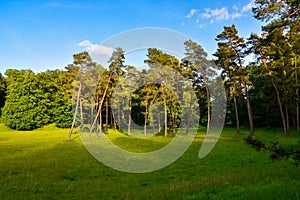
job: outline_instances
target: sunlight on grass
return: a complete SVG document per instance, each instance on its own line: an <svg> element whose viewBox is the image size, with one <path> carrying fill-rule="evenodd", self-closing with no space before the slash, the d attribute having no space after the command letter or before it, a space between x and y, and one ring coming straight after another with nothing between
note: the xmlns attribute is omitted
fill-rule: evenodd
<svg viewBox="0 0 300 200"><path fill-rule="evenodd" d="M204 159L199 159L198 155L204 136L201 128L201 133L196 136L193 143L183 156L172 164L160 170L143 174L135 174L119 172L104 165L91 156L82 144L78 134L74 134L71 141L66 140L68 129L59 129L51 125L32 131L17 131L11 130L0 124L0 154L1 158L0 167L0 199L271 199L299 199L299 183L300 170L288 161L280 160L273 162L269 160L267 152L257 152L245 144L243 140L248 130L242 130L242 135L236 135L234 128L225 128L213 150ZM116 144L133 151L151 151L167 144L173 139L159 136L144 138L136 138L127 136L110 129L108 136ZM256 137L261 138L268 143L273 142L274 138L284 145L296 145L299 139L299 132L292 132L290 137L281 137L281 130L256 130Z"/></svg>

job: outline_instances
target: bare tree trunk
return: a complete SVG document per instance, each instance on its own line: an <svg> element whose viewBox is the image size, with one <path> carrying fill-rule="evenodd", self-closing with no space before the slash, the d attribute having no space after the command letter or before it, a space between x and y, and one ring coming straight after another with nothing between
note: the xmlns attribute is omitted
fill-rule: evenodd
<svg viewBox="0 0 300 200"><path fill-rule="evenodd" d="M279 92L277 87L273 79L273 77L269 77L271 78L271 81L276 93L277 101L279 105L281 115L282 119L284 134L286 136L288 136L289 135L287 129L286 125L286 121L283 110L281 101Z"/></svg>
<svg viewBox="0 0 300 200"><path fill-rule="evenodd" d="M91 114L90 119L90 124L91 126L93 122L94 108L94 104L92 103L91 107L91 111L90 116Z"/></svg>
<svg viewBox="0 0 300 200"><path fill-rule="evenodd" d="M167 106L165 93L163 85L161 83L162 94L163 98L164 110L164 128L165 126L164 132L164 136L166 137L168 136L167 127L168 126L167 121L168 123L167 118Z"/></svg>
<svg viewBox="0 0 300 200"><path fill-rule="evenodd" d="M157 115L158 119L158 132L160 132L161 128L161 121L160 117L161 119L160 112L160 106L158 106L158 117Z"/></svg>
<svg viewBox="0 0 300 200"><path fill-rule="evenodd" d="M125 118L125 113L123 108L121 112L122 112L122 120L126 119ZM122 104L124 108L124 99L122 99ZM131 97L130 96L130 98L131 98Z"/></svg>
<svg viewBox="0 0 300 200"><path fill-rule="evenodd" d="M207 117L207 123L206 134L206 138L207 138L209 133L210 127L210 119L211 121L210 111L211 107L210 109L210 100L209 89L208 87L206 78L204 74L203 75L204 77L204 82L206 90L207 98L207 112L208 110ZM205 72L202 71L203 74Z"/></svg>
<svg viewBox="0 0 300 200"><path fill-rule="evenodd" d="M131 117L132 103L132 97L130 97L129 102L129 108L128 123L128 127L127 134L130 135L131 135Z"/></svg>
<svg viewBox="0 0 300 200"><path fill-rule="evenodd" d="M276 96L279 107L281 115L283 127L284 135L287 136L289 135L287 131L286 124L286 122L282 106L282 102L281 101L279 92L277 87L272 76L270 69L268 67L265 59L262 59L262 61L265 67L266 68L270 78L272 84L275 90L276 94Z"/></svg>
<svg viewBox="0 0 300 200"><path fill-rule="evenodd" d="M108 119L109 111L108 100L106 97L106 127L105 132L107 135L108 131L109 117Z"/></svg>
<svg viewBox="0 0 300 200"><path fill-rule="evenodd" d="M118 119L117 124L118 126L118 130L120 130L121 116L121 109L119 104L118 107Z"/></svg>
<svg viewBox="0 0 300 200"><path fill-rule="evenodd" d="M152 124L152 129L154 135L155 133L155 127L153 115L152 111L150 110L149 112L150 120Z"/></svg>
<svg viewBox="0 0 300 200"><path fill-rule="evenodd" d="M116 129L115 124L115 120L114 115L112 109L111 105L110 107L109 105L109 117L110 115L109 119L111 119L109 121L110 127L114 127L114 131Z"/></svg>
<svg viewBox="0 0 300 200"><path fill-rule="evenodd" d="M164 102L164 120L165 126L164 124L165 129L164 132L164 136L167 137L168 135L168 131L167 133L168 129L167 131L168 124L166 123L168 123L167 116L167 107L165 99Z"/></svg>
<svg viewBox="0 0 300 200"><path fill-rule="evenodd" d="M189 110L187 111L189 111L187 115L186 126L186 135L190 134L189 133L190 120L190 116L189 113L191 112L192 104L192 100L193 100L191 95L190 105L189 106Z"/></svg>
<svg viewBox="0 0 300 200"><path fill-rule="evenodd" d="M148 111L148 104L146 101L146 108L144 118L144 136L148 135L147 134L147 125L148 113L147 115Z"/></svg>
<svg viewBox="0 0 300 200"><path fill-rule="evenodd" d="M252 115L252 111L250 101L248 90L246 83L245 84L244 82L245 86L246 100L248 113L249 123L250 128L250 132L251 136L254 136L254 128Z"/></svg>
<svg viewBox="0 0 300 200"><path fill-rule="evenodd" d="M234 91L233 95L234 105L236 120L236 124L237 134L240 134L240 130L239 119L238 110L236 96Z"/></svg>
<svg viewBox="0 0 300 200"><path fill-rule="evenodd" d="M100 138L102 138L102 123L103 125L102 120L102 107L105 97L106 99L106 94L109 86L110 80L112 76L112 73L110 73L110 75L108 79L107 84L104 91L102 98L100 102L99 108L97 112L96 116L92 125L91 124L90 132L88 138L89 139L90 139L93 129L93 128L97 122L97 118L99 117L100 125Z"/></svg>
<svg viewBox="0 0 300 200"><path fill-rule="evenodd" d="M98 133L99 130L98 127L99 126L99 122L98 122L97 118L94 118L94 120L96 120L95 128L96 130L96 135L98 136L99 131ZM92 127L93 122L92 120L91 125ZM95 110L97 111L97 109ZM96 112L96 113L97 113L98 112Z"/></svg>
<svg viewBox="0 0 300 200"><path fill-rule="evenodd" d="M172 120L173 134L175 137L176 133L176 129L175 116L172 103L172 99L170 99L170 109ZM171 96L170 98L172 98Z"/></svg>
<svg viewBox="0 0 300 200"><path fill-rule="evenodd" d="M67 139L70 140L71 138L72 133L75 125L77 113L78 108L79 104L80 97L82 85L80 81L80 83L79 88L76 101L75 114L74 112L73 120L69 133Z"/></svg>
<svg viewBox="0 0 300 200"><path fill-rule="evenodd" d="M80 100L80 116L81 122L80 127L81 131L84 131L84 125L83 110L83 104L81 98Z"/></svg>
<svg viewBox="0 0 300 200"><path fill-rule="evenodd" d="M102 110L101 112L102 108L102 104L99 109L99 114L100 112L99 117L99 126L100 130L99 128L100 140L102 137L102 136L103 132L102 134L103 128L102 130L103 126L102 115Z"/></svg>
<svg viewBox="0 0 300 200"><path fill-rule="evenodd" d="M118 129L117 128L117 126L114 113L112 112L112 108L111 111L112 114L111 114L114 127L114 130Z"/></svg>

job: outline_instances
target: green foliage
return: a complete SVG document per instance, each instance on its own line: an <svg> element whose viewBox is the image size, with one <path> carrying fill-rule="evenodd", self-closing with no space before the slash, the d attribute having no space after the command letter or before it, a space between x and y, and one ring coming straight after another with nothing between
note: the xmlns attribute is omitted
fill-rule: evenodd
<svg viewBox="0 0 300 200"><path fill-rule="evenodd" d="M15 70L8 70L6 74L8 81L8 89L6 103L3 109L3 116L5 124L9 127L14 129L21 130L29 130L37 128L48 123L50 119L47 113L47 107L48 109L47 101L44 101L42 89L36 76L32 71L28 70L21 71Z"/></svg>
<svg viewBox="0 0 300 200"><path fill-rule="evenodd" d="M5 74L8 83L6 101L3 111L3 121L8 127L19 130L30 130L38 128L50 123L56 123L58 127L69 127L72 116L72 103L70 100L72 94L70 89L73 89L72 83L72 79L66 79L67 72L64 72L57 70L52 71L50 70L36 74L29 70L7 70Z"/></svg>
<svg viewBox="0 0 300 200"><path fill-rule="evenodd" d="M0 119L2 114L1 110L3 107L5 103L5 98L7 90L7 84L5 79L2 75L0 72Z"/></svg>

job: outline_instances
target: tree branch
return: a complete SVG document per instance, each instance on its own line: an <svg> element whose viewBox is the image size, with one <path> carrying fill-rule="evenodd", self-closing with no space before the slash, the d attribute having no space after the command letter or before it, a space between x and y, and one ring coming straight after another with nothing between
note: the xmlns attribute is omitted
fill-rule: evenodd
<svg viewBox="0 0 300 200"><path fill-rule="evenodd" d="M297 166L299 166L300 162L300 150L296 150L290 149L292 150L286 150L283 148L279 146L277 141L273 143L274 144L270 147L267 147L263 142L250 136L247 136L245 139L246 143L250 145L256 149L258 151L262 149L271 152L270 158L272 161L276 160L280 158L288 158L293 155L294 164Z"/></svg>

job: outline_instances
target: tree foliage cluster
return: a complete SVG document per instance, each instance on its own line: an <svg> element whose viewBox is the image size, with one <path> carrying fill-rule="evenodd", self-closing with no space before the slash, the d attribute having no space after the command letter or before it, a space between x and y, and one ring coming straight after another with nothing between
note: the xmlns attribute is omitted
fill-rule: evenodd
<svg viewBox="0 0 300 200"><path fill-rule="evenodd" d="M19 130L29 130L37 128L50 123L55 123L59 127L69 127L72 116L72 104L70 104L70 99L71 99L73 87L69 71L50 70L36 74L30 70L20 70L10 69L5 72L5 87L7 84L7 88L4 93L5 95L5 104L2 109L2 120L8 127Z"/></svg>
<svg viewBox="0 0 300 200"><path fill-rule="evenodd" d="M132 66L128 65L124 65L125 59L125 53L122 48L116 48L108 62L109 66L107 70L101 66L94 64L87 52L74 55L75 62L80 63L79 69L80 75L75 81L76 98L74 107L75 109L73 121L68 138L70 138L76 123L84 132L86 124L90 124L90 136L94 130L100 133L101 138L104 129L106 134L109 128L120 129L121 125L123 131L127 129L127 134L130 135L132 126L137 125L142 128L145 136L147 133L147 128L150 124L153 134L162 134L166 137L170 133L176 136L176 130L182 122L188 127L193 124L193 111L196 105L191 105L192 100L197 103L197 97L192 98L190 93L195 89L196 90L203 87L202 83L196 83L203 78L191 76L193 74L199 76L199 71L195 68L205 63L200 62L196 64L184 61L182 62L175 57L160 50L155 48L148 48L147 59L143 61L150 67L141 71ZM189 40L202 51L203 56L202 61L206 60L206 54L200 45ZM178 97L182 101L189 101L189 103L180 104ZM180 70L186 73L186 76L181 75ZM213 63L211 62L207 67L212 67ZM190 70L190 74L186 72L185 68ZM185 43L188 49L189 44ZM96 75L92 79L91 75ZM189 132L187 127L186 134ZM183 112L184 109L189 112ZM83 71L83 66L86 66Z"/></svg>
<svg viewBox="0 0 300 200"><path fill-rule="evenodd" d="M252 135L254 135L254 127L265 126L282 126L284 135L288 136L291 126L299 131L299 75L300 27L299 16L300 10L299 1L295 0L255 0L253 11L254 17L264 22L261 35L253 33L246 39L240 36L235 25L225 26L223 31L216 36L218 48L214 54L215 60L208 60L206 51L198 44L191 40L185 41L185 57L180 60L174 56L154 48L149 48L145 63L149 68L140 72L133 66L125 65L125 53L122 48L116 48L108 62L110 66L106 69L94 62L87 52L74 54L74 62L62 70L50 70L36 74L29 70L7 70L4 76L0 75L0 103L2 119L5 124L11 128L27 130L37 128L49 123L54 123L60 127L70 127L69 139L76 123L83 131L87 123L91 134L95 128L101 135L104 128L106 133L109 127L119 129L123 122L127 129L127 134L131 134L132 125L137 124L144 127L145 135L149 124L155 134L159 129L166 136L170 133L176 134L176 130L184 117L186 124L190 123L192 116L186 117L182 110L191 110L196 106L191 104L183 108L178 101L179 96L192 103L192 98L187 91L178 93L180 86L187 88L184 79L188 81L196 95L200 116L199 124L206 125L206 136L210 128L212 102L214 98L210 96L208 84L217 74L215 69L220 69L228 101L226 121L228 125L236 126L238 135L240 131L240 125L248 125ZM149 85L145 80L154 80L156 72L160 72L159 79ZM72 104L75 112L72 114ZM166 66L171 67L172 72Z"/></svg>

